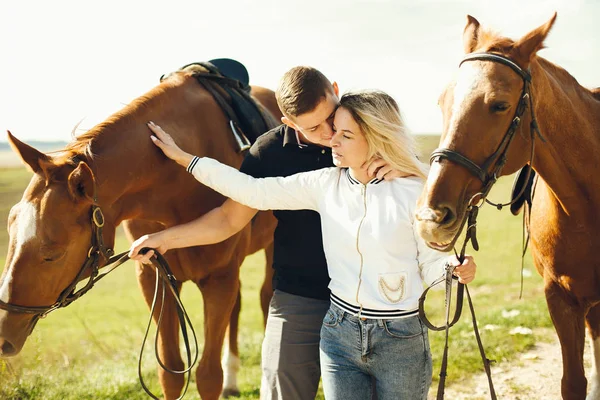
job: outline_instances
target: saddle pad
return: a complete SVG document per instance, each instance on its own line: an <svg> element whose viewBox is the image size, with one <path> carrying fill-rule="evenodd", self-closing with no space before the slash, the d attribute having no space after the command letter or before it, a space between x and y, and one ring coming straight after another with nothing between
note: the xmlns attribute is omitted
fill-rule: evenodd
<svg viewBox="0 0 600 400"><path fill-rule="evenodd" d="M514 180L511 196L511 200L516 200L510 206L511 213L515 216L519 214L526 201L531 208L532 200L532 188L535 175L535 171L531 169L531 173L527 182L525 181L528 171L532 167L527 163L517 174ZM517 196L523 187L525 186L523 193L517 199Z"/></svg>

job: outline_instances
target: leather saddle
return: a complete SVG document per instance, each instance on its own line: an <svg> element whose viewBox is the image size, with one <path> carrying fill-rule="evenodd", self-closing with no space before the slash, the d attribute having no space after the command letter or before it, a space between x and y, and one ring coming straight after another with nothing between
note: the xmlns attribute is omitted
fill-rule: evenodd
<svg viewBox="0 0 600 400"><path fill-rule="evenodd" d="M203 62L198 62L187 64L179 69L182 70L197 66L203 67L194 71L193 75L200 84L210 93L221 108L229 120L229 124L240 151L247 150L250 146L261 135L276 126L277 122L268 111L256 102L250 95L249 75L245 66L236 60L225 58L221 58ZM164 74L161 81L165 78Z"/></svg>

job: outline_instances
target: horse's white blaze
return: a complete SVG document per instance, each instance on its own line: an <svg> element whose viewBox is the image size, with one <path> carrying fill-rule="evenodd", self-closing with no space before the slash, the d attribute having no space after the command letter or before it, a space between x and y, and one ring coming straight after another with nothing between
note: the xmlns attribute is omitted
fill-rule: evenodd
<svg viewBox="0 0 600 400"><path fill-rule="evenodd" d="M22 202L19 206L18 213L16 220L17 228L15 248L15 253L13 257L2 282L0 285L0 300L7 302L9 301L9 290L12 283L14 272L14 266L19 257L19 254L25 244L35 237L37 229L37 211L34 205L28 202Z"/></svg>
<svg viewBox="0 0 600 400"><path fill-rule="evenodd" d="M585 400L600 400L600 378L599 374L600 364L600 337L594 340L590 340L591 344L592 358L592 370L591 375L589 379L589 386L590 390Z"/></svg>
<svg viewBox="0 0 600 400"><path fill-rule="evenodd" d="M479 85L483 78L483 72L476 64L470 63L465 63L460 67L453 92L452 116L449 125L449 132L453 132L456 128L459 120L463 117L464 113L467 111L465 105L470 98L472 93Z"/></svg>
<svg viewBox="0 0 600 400"><path fill-rule="evenodd" d="M238 356L231 353L227 342L224 347L224 352L222 360L223 376L223 390L228 389L238 390L237 376L241 366L241 362Z"/></svg>

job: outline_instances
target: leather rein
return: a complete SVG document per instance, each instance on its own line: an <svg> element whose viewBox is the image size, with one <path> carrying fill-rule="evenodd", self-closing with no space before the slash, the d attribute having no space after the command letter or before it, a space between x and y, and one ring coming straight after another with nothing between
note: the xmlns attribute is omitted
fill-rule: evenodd
<svg viewBox="0 0 600 400"><path fill-rule="evenodd" d="M452 242L456 241L466 223L466 235L459 255L454 249L458 261L462 264L465 257L466 246L470 241L475 251L479 249L476 233L477 218L479 209L486 202L499 210L514 203L523 194L526 184L510 202L504 203L495 203L487 199L492 187L496 183L507 160L507 153L527 108L529 108L531 117L530 127L531 143L530 155L528 164L532 165L535 152L535 138L536 134L542 142L546 142L541 134L535 117L531 89L531 75L529 70L524 70L513 61L505 56L491 53L473 53L464 57L459 66L468 61L489 61L503 64L509 67L523 79L523 86L519 101L512 120L501 142L493 154L486 159L482 166L459 153L448 148L438 148L431 154L430 163L445 159L458 164L465 168L482 182L482 190L470 198L461 226ZM438 386L437 400L443 399L447 365L449 330L460 318L463 303L464 291L466 289L472 321L474 331L488 381L491 399L496 400L496 396L491 377L491 364L493 360L487 359L478 330L474 309L467 285L458 282L457 293L457 303L454 316L450 319L450 308L454 266L446 264L446 274L434 282L424 291L419 300L419 314L424 324L430 329L436 331L445 330L445 345L440 370L440 378ZM427 293L431 288L442 282L446 283L445 314L446 324L438 327L432 324L425 315L424 304ZM531 168L527 172L525 182L529 180Z"/></svg>
<svg viewBox="0 0 600 400"><path fill-rule="evenodd" d="M107 248L104 243L103 236L104 216L99 206L93 204L91 208L91 224L92 228L91 245L87 253L87 257L73 281L63 290L54 304L47 306L26 306L9 303L0 300L0 309L19 314L33 314L28 333L32 332L39 319L46 317L50 312L67 306L84 295L99 281L119 266L129 260L128 251L115 255L113 249ZM151 260L156 272L156 280L155 291L148 322L140 351L138 366L138 374L142 387L151 398L158 400L159 398L152 393L145 383L142 376L142 361L144 348L149 332L157 302L159 289L159 281L162 281L162 298L157 326L157 333L162 321L167 286L171 292L176 302L176 309L187 357L187 367L180 371L169 369L160 358L158 351L158 332L155 338L155 353L157 361L164 370L174 374L187 374L187 380L182 394L178 399L182 399L188 388L191 377L191 370L198 358L198 347L196 334L188 315L179 297L178 282L171 271L169 265L162 255L155 251L155 256ZM195 351L193 358L187 328L189 327L193 338ZM88 272L90 277L82 288L76 289L77 285ZM109 265L113 265L109 270L101 274L99 272L100 268ZM145 248L140 253L145 253L151 249Z"/></svg>

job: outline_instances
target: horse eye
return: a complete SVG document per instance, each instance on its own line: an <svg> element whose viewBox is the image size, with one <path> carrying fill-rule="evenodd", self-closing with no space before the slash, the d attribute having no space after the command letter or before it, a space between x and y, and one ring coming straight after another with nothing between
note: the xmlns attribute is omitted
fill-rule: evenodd
<svg viewBox="0 0 600 400"><path fill-rule="evenodd" d="M503 112L509 109L510 108L510 104L506 102L494 102L490 107L491 112L494 113L498 113Z"/></svg>
<svg viewBox="0 0 600 400"><path fill-rule="evenodd" d="M60 251L58 252L48 253L43 255L41 259L45 262L53 262L57 261L63 257L65 253L64 251Z"/></svg>

